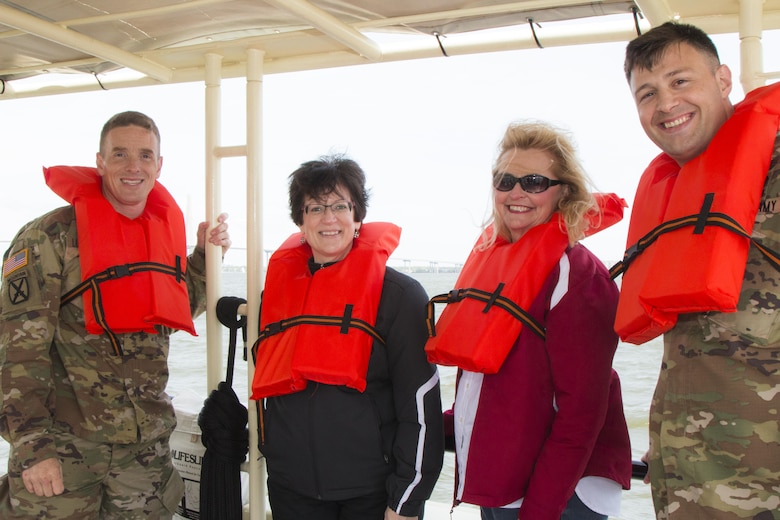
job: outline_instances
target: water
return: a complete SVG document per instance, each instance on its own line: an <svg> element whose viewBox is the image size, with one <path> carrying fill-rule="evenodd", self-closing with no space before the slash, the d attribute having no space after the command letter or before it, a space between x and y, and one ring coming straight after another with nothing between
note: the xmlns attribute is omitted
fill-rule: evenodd
<svg viewBox="0 0 780 520"><path fill-rule="evenodd" d="M639 459L644 452L648 443L647 424L648 409L659 367L662 348L660 341L656 340L640 347L627 344L620 345L615 360L614 366L620 374L623 385L624 407L632 442L634 459ZM205 398L206 390L205 344L202 338L194 338L182 332L172 335L170 361L171 374L168 391L174 398L195 393ZM623 493L621 516L612 520L655 520L648 486L636 480L632 482L632 489ZM413 273L427 291L429 296L445 293L454 286L457 275L452 273ZM448 452L445 457L445 466L431 500L445 504L451 504L453 485L454 455ZM246 297L245 273L225 272L223 276L223 295ZM454 395L455 371L452 367L439 367L442 384L442 401L445 408L451 406ZM238 358L233 386L239 396L246 396L248 391L246 364ZM0 438L0 467L4 474L9 446ZM458 506L452 519L464 518L465 506ZM202 316L196 322L196 328L202 335L205 330L205 322ZM223 334L226 355L229 334L226 329Z"/></svg>

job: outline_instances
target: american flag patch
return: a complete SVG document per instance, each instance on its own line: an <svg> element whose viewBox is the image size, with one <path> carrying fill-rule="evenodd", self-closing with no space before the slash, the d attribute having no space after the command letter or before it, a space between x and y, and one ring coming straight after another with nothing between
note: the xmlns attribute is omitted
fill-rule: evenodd
<svg viewBox="0 0 780 520"><path fill-rule="evenodd" d="M18 269L22 268L28 264L28 249L25 249L16 253L5 261L3 265L2 275L4 278L11 273Z"/></svg>

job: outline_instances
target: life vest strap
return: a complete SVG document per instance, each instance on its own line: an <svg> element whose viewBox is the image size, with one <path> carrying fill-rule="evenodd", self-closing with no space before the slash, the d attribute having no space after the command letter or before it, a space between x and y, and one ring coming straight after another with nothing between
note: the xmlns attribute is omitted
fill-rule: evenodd
<svg viewBox="0 0 780 520"><path fill-rule="evenodd" d="M71 300L80 295L92 286L92 279L99 283L110 280L132 275L139 272L154 271L174 276L179 283L184 277L182 266L181 259L177 254L175 266L154 262L140 262L109 267L103 271L88 278L62 296L61 301L61 305L68 304Z"/></svg>
<svg viewBox="0 0 780 520"><path fill-rule="evenodd" d="M184 279L181 257L177 255L174 266L153 262L141 262L112 266L86 279L62 296L60 305L65 305L88 290L92 289L92 308L97 324L103 328L112 344L115 355L122 356L122 349L117 335L111 331L108 325L103 307L102 297L99 287L100 283L146 271L154 271L174 276L179 283Z"/></svg>
<svg viewBox="0 0 780 520"><path fill-rule="evenodd" d="M723 213L710 212L714 194L707 193L699 213L682 217L665 222L657 226L641 238L633 245L627 249L622 260L613 265L609 270L610 276L613 279L625 272L636 257L644 251L662 235L666 233L690 226L694 227L693 234L701 234L706 226L717 226L732 231L737 234L748 239L779 272L780 270L780 254L763 245L751 236L735 219Z"/></svg>
<svg viewBox="0 0 780 520"><path fill-rule="evenodd" d="M505 285L502 281L497 287L496 290L491 293L490 294L485 307L482 312L485 314L487 314L492 306L495 304L497 299L500 295L500 293L503 289Z"/></svg>
<svg viewBox="0 0 780 520"><path fill-rule="evenodd" d="M347 334L351 328L363 331L385 346L386 342L380 334L370 323L352 316L353 305L347 303L343 316L303 315L281 320L267 325L261 330L252 348L253 357L256 363L258 347L263 340L296 326L306 325L329 326L334 326L339 328L341 334Z"/></svg>
<svg viewBox="0 0 780 520"><path fill-rule="evenodd" d="M507 297L500 295L504 284L500 283L495 291L490 292L474 288L463 288L455 289L449 292L432 297L427 304L427 312L426 321L428 329L429 337L436 337L435 322L435 304L440 303L448 304L457 303L467 298L486 303L486 308L482 311L486 314L491 307L495 306L507 312L527 326L543 340L546 336L545 328L526 311Z"/></svg>
<svg viewBox="0 0 780 520"><path fill-rule="evenodd" d="M711 192L706 194L700 211L697 218L694 229L693 234L702 234L707 223L707 217L709 216L713 201L714 201L714 193Z"/></svg>
<svg viewBox="0 0 780 520"><path fill-rule="evenodd" d="M99 283L95 277L93 277L88 280L93 293L92 304L93 313L97 324L101 326L105 332L113 348L114 355L121 356L123 352L118 336L110 330L107 323L103 305L102 296L99 287ZM66 303L63 297L63 303Z"/></svg>
<svg viewBox="0 0 780 520"><path fill-rule="evenodd" d="M776 270L780 272L780 254L773 250L765 246L755 239L751 239L751 243L758 249L767 260Z"/></svg>

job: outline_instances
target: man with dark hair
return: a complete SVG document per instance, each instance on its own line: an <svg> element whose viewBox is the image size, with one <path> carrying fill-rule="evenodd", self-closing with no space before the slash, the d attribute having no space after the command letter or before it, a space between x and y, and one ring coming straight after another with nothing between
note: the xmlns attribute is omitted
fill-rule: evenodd
<svg viewBox="0 0 780 520"><path fill-rule="evenodd" d="M100 518L144 519L171 518L183 493L183 482L172 465L169 440L177 420L167 393L169 336L177 329L194 333L192 318L205 310L205 242L227 249L231 245L224 214L207 236L208 222L199 224L196 250L187 257L183 214L170 194L157 181L162 166L159 132L153 120L139 112L123 112L112 117L104 126L94 168L60 166L44 169L47 185L71 204L34 219L20 230L4 257L0 293L0 383L3 399L0 414L0 433L11 444L7 476L0 480L0 517L6 520L21 518L95 519Z"/></svg>
<svg viewBox="0 0 780 520"><path fill-rule="evenodd" d="M624 68L645 134L663 151L648 167L638 185L628 236L628 251L641 251L627 258L615 328L625 342L641 343L664 333L663 361L650 412L649 475L657 517L666 520L780 520L780 318L780 272L774 251L780 251L780 207L775 204L780 195L780 84L755 89L735 106L729 100L733 80L729 68L720 63L715 45L705 33L693 26L670 22L653 29L628 44Z"/></svg>

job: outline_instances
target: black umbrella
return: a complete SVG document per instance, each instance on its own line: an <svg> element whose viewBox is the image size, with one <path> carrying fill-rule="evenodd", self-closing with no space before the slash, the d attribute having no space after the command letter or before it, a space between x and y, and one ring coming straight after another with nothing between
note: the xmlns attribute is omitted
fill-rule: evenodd
<svg viewBox="0 0 780 520"><path fill-rule="evenodd" d="M237 310L246 300L234 297L222 297L217 304L217 315L221 323L230 329L230 338L228 360L228 369L226 381L220 382L205 401L198 418L198 424L202 432L202 443L206 448L201 467L200 494L200 519L205 520L242 520L242 511L240 465L244 462L248 449L248 411L240 401L232 388L232 384L237 332L238 328L242 328L245 348L247 335L245 316L239 317Z"/></svg>

